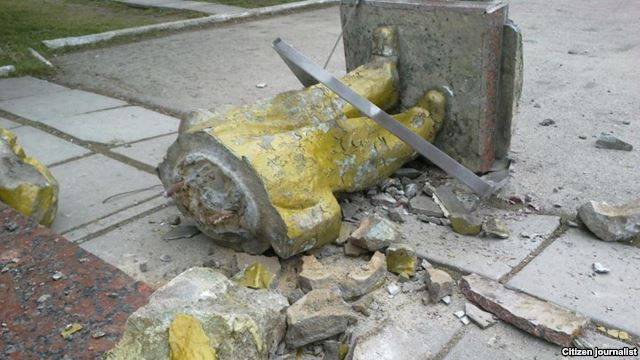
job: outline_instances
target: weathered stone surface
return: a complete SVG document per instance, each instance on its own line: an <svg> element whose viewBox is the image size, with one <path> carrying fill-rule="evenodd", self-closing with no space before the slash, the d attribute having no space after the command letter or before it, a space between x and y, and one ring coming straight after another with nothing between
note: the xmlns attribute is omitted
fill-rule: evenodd
<svg viewBox="0 0 640 360"><path fill-rule="evenodd" d="M391 244L397 242L400 238L400 233L396 225L390 221L377 215L371 215L366 217L360 222L359 226L351 235L349 240L353 243L352 244L370 251L376 251L389 246Z"/></svg>
<svg viewBox="0 0 640 360"><path fill-rule="evenodd" d="M610 134L602 133L596 141L596 147L606 149L626 151L632 151L634 146Z"/></svg>
<svg viewBox="0 0 640 360"><path fill-rule="evenodd" d="M336 282L333 274L329 271L312 255L302 257L302 270L299 275L298 280L301 289L306 292L316 289L324 289L331 288L336 286Z"/></svg>
<svg viewBox="0 0 640 360"><path fill-rule="evenodd" d="M460 213L450 213L449 218L453 231L459 234L466 235L475 235L479 234L482 229L482 220L474 214Z"/></svg>
<svg viewBox="0 0 640 360"><path fill-rule="evenodd" d="M52 223L56 216L58 205L58 194L59 190L58 183L49 170L37 160L26 155L25 151L19 144L16 136L10 131L0 128L0 200L25 215L31 217L37 222L48 226Z"/></svg>
<svg viewBox="0 0 640 360"><path fill-rule="evenodd" d="M422 195L418 195L410 200L409 206L412 213L422 215L434 217L445 217L442 210L431 197L426 196Z"/></svg>
<svg viewBox="0 0 640 360"><path fill-rule="evenodd" d="M240 252L236 252L233 256L231 263L231 272L236 273L242 271L257 262L262 264L272 273L277 275L281 269L280 261L277 257L269 256L257 255L253 255L246 253Z"/></svg>
<svg viewBox="0 0 640 360"><path fill-rule="evenodd" d="M430 300L432 303L436 303L446 296L452 294L455 284L453 280L450 275L446 272L442 270L434 268L427 268L425 275L425 281L427 288Z"/></svg>
<svg viewBox="0 0 640 360"><path fill-rule="evenodd" d="M371 201L372 205L377 206L395 206L397 203L396 199L392 196L386 193L380 193L371 197Z"/></svg>
<svg viewBox="0 0 640 360"><path fill-rule="evenodd" d="M289 347L296 348L343 333L349 324L355 322L357 319L351 308L341 297L338 293L329 289L320 289L311 291L298 301L286 309L287 323L286 343Z"/></svg>
<svg viewBox="0 0 640 360"><path fill-rule="evenodd" d="M237 279L238 283L249 288L256 289L266 289L270 288L272 284L275 277L275 274L270 271L267 267L260 262L256 262L246 268L233 279Z"/></svg>
<svg viewBox="0 0 640 360"><path fill-rule="evenodd" d="M501 220L495 217L491 217L484 222L482 226L482 230L488 235L494 237L502 239L508 239L510 235L509 229L505 223Z"/></svg>
<svg viewBox="0 0 640 360"><path fill-rule="evenodd" d="M460 281L460 289L467 298L504 321L536 336L541 337L553 343L564 346L570 346L575 338L581 334L583 329L588 323L588 319L571 311L551 303L540 300L529 295L505 288L502 284L482 277L475 274L464 276Z"/></svg>
<svg viewBox="0 0 640 360"><path fill-rule="evenodd" d="M236 285L220 273L208 268L192 268L179 275L152 295L148 304L134 312L127 321L124 335L111 354L113 359L169 359L169 328L178 315L183 314L193 317L201 323L210 345L215 350L218 359L263 359L274 352L285 332L285 318L282 311L289 304L283 296L267 290L252 290Z"/></svg>
<svg viewBox="0 0 640 360"><path fill-rule="evenodd" d="M387 260L387 270L398 275L402 278L409 279L415 274L417 263L417 257L415 251L411 246L404 244L396 244L398 245L393 245L387 248L386 252Z"/></svg>
<svg viewBox="0 0 640 360"><path fill-rule="evenodd" d="M482 310L475 305L471 303L465 303L465 315L475 322L480 328L484 329L496 323L496 321L491 313L486 312Z"/></svg>
<svg viewBox="0 0 640 360"><path fill-rule="evenodd" d="M386 277L386 269L387 265L385 255L376 251L367 264L353 270L348 273L345 278L340 281L340 287L343 297L348 300L362 296L378 288L383 285Z"/></svg>
<svg viewBox="0 0 640 360"><path fill-rule="evenodd" d="M408 199L411 199L417 196L419 190L418 188L418 184L412 182L412 183L407 184L404 189L405 195Z"/></svg>
<svg viewBox="0 0 640 360"><path fill-rule="evenodd" d="M174 317L169 328L169 343L171 358L173 360L187 360L191 359L212 360L217 360L216 352L209 344L209 338L206 334L200 321L196 318L190 315L183 314L179 314Z"/></svg>
<svg viewBox="0 0 640 360"><path fill-rule="evenodd" d="M344 360L349 350L349 348L347 344L334 340L327 340L323 344L324 355L323 360Z"/></svg>
<svg viewBox="0 0 640 360"><path fill-rule="evenodd" d="M590 201L580 207L578 211L578 215L585 225L600 239L606 241L631 241L640 234L640 198L639 198L625 204L619 205L611 205L605 202Z"/></svg>
<svg viewBox="0 0 640 360"><path fill-rule="evenodd" d="M351 223L342 221L341 226L339 237L335 240L336 244L340 245L344 245L347 241L351 233L355 230L355 226Z"/></svg>
<svg viewBox="0 0 640 360"><path fill-rule="evenodd" d="M344 252L346 256L357 257L361 255L365 254L369 252L367 249L364 249L355 245L350 241L347 241L344 246Z"/></svg>

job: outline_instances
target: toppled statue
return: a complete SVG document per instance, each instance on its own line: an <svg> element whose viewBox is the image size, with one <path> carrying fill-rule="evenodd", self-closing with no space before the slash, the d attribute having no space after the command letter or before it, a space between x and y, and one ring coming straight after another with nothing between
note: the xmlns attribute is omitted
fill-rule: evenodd
<svg viewBox="0 0 640 360"><path fill-rule="evenodd" d="M26 155L23 148L18 144L16 135L5 129L0 128L0 200L24 215L31 217L41 224L48 226L54 221L57 212L58 190L58 184L48 169L37 160Z"/></svg>
<svg viewBox="0 0 640 360"><path fill-rule="evenodd" d="M372 186L390 175L415 156L413 149L369 118L361 117L359 112L320 83L298 91L285 92L270 99L218 113L200 112L181 124L178 140L172 145L158 171L168 195L172 196L181 211L194 219L202 231L223 245L254 254L261 253L270 247L283 258L330 243L338 237L341 225L341 209L333 193L359 191ZM395 31L392 27L380 27L374 33L371 61L346 75L342 82L384 110L394 109L398 104L400 87L397 70L397 41ZM422 97L415 106L394 116L402 124L429 141L433 141L443 121L445 110L445 97L432 89Z"/></svg>

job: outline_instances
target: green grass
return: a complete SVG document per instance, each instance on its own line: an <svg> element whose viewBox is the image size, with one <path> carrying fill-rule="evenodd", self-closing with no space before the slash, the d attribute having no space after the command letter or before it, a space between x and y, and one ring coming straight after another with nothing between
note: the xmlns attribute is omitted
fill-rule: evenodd
<svg viewBox="0 0 640 360"><path fill-rule="evenodd" d="M264 7L286 3L290 3L299 1L301 0L195 0L200 1L212 2L222 4L248 8Z"/></svg>
<svg viewBox="0 0 640 360"><path fill-rule="evenodd" d="M118 29L203 16L201 13L158 9L141 9L103 0L0 0L0 66L7 65L16 65L17 75L29 74L34 75L43 75L53 72L29 54L28 47L33 48L44 56L50 59L53 53L44 46L40 41L63 37L85 35Z"/></svg>

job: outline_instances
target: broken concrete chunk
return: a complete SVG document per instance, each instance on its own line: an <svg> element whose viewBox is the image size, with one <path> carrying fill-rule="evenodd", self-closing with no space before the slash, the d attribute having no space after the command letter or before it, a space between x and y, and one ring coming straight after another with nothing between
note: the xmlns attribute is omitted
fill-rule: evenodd
<svg viewBox="0 0 640 360"><path fill-rule="evenodd" d="M501 220L497 218L491 217L493 218L488 219L483 223L482 228L487 235L498 238L503 239L508 239L510 236L510 232L506 224Z"/></svg>
<svg viewBox="0 0 640 360"><path fill-rule="evenodd" d="M380 193L371 197L371 201L372 205L377 206L395 206L397 203L396 199L392 196L386 193Z"/></svg>
<svg viewBox="0 0 640 360"><path fill-rule="evenodd" d="M452 295L454 286L454 282L450 275L446 272L442 270L433 268L426 268L425 281L427 288L430 300L433 304L448 296Z"/></svg>
<svg viewBox="0 0 640 360"><path fill-rule="evenodd" d="M588 323L588 319L554 304L540 300L529 295L505 288L502 284L475 274L462 277L460 284L460 288L464 295L471 301L505 321L529 333L561 346L571 346L573 339L580 335Z"/></svg>
<svg viewBox="0 0 640 360"><path fill-rule="evenodd" d="M306 292L316 289L325 289L337 286L334 276L313 256L302 256L302 270L299 275L298 280L301 289Z"/></svg>
<svg viewBox="0 0 640 360"><path fill-rule="evenodd" d="M496 321L492 314L484 311L479 308L475 305L471 303L465 303L465 314L472 320L481 328L484 329L491 326L496 323Z"/></svg>
<svg viewBox="0 0 640 360"><path fill-rule="evenodd" d="M379 252L375 252L368 263L349 272L346 276L340 283L340 287L343 297L348 300L356 298L367 294L383 285L386 278L386 271L387 265L385 255Z"/></svg>
<svg viewBox="0 0 640 360"><path fill-rule="evenodd" d="M405 207L396 207L389 209L387 213L389 218L389 219L397 223L403 223L406 221L405 218L408 214L404 208Z"/></svg>
<svg viewBox="0 0 640 360"><path fill-rule="evenodd" d="M55 218L58 204L58 184L49 170L42 164L35 159L27 156L22 148L18 143L15 134L5 129L0 128L0 200L24 215L32 218L38 223L49 226Z"/></svg>
<svg viewBox="0 0 640 360"><path fill-rule="evenodd" d="M355 230L355 226L351 223L342 221L344 222L341 223L340 233L338 237L334 242L338 245L344 245L347 241L351 233Z"/></svg>
<svg viewBox="0 0 640 360"><path fill-rule="evenodd" d="M289 347L296 348L343 333L349 324L355 322L357 318L351 308L342 298L338 293L329 289L321 289L317 290L312 290L297 302L286 309L287 325L286 342Z"/></svg>
<svg viewBox="0 0 640 360"><path fill-rule="evenodd" d="M353 245L372 251L376 251L387 247L391 244L397 242L401 237L400 232L394 223L377 215L372 215L364 218L360 223L358 227L351 235L349 240Z"/></svg>
<svg viewBox="0 0 640 360"><path fill-rule="evenodd" d="M238 282L242 285L254 289L269 289L275 277L275 276L266 266L259 262L255 262L255 263L246 268L241 274L238 274Z"/></svg>
<svg viewBox="0 0 640 360"><path fill-rule="evenodd" d="M449 220L451 224L453 231L459 234L466 235L475 235L479 234L482 229L482 220L474 214L466 213L451 213L449 216Z"/></svg>
<svg viewBox="0 0 640 360"><path fill-rule="evenodd" d="M237 273L243 271L248 267L256 263L260 263L270 272L277 275L281 269L280 260L276 257L265 256L259 255L253 255L246 253L238 252L233 254L233 258L231 261L231 269L233 273Z"/></svg>
<svg viewBox="0 0 640 360"><path fill-rule="evenodd" d="M196 226L192 225L179 225L168 231L162 238L167 241L183 239L187 238L191 238L201 233L201 232Z"/></svg>
<svg viewBox="0 0 640 360"><path fill-rule="evenodd" d="M344 252L346 256L355 257L356 257L360 256L369 252L367 249L364 249L355 245L350 241L347 241L344 246Z"/></svg>
<svg viewBox="0 0 640 360"><path fill-rule="evenodd" d="M323 344L324 355L323 360L344 360L349 350L349 348L347 344L334 340L327 340Z"/></svg>
<svg viewBox="0 0 640 360"><path fill-rule="evenodd" d="M400 293L401 289L396 283L392 283L388 285L387 286L387 290L388 292L392 297Z"/></svg>
<svg viewBox="0 0 640 360"><path fill-rule="evenodd" d="M602 133L596 141L596 147L606 149L626 151L633 151L633 146L610 134Z"/></svg>
<svg viewBox="0 0 640 360"><path fill-rule="evenodd" d="M579 217L589 230L602 240L607 241L630 241L640 235L640 198L621 205L611 205L605 202L590 201L579 208L578 213Z"/></svg>
<svg viewBox="0 0 640 360"><path fill-rule="evenodd" d="M419 195L411 199L409 204L411 212L415 214L427 216L432 217L444 217L444 214L442 210L431 197L426 196L422 195Z"/></svg>
<svg viewBox="0 0 640 360"><path fill-rule="evenodd" d="M402 278L407 279L411 278L415 274L417 263L417 258L415 250L410 246L403 244L389 246L386 251L387 261L387 270L398 275Z"/></svg>
<svg viewBox="0 0 640 360"><path fill-rule="evenodd" d="M418 185L415 183L410 183L405 186L404 191L405 195L408 199L412 199L413 197L417 196L418 192Z"/></svg>
<svg viewBox="0 0 640 360"><path fill-rule="evenodd" d="M610 272L610 270L600 263L598 262L596 262L592 264L592 268L595 273L601 274L605 274Z"/></svg>
<svg viewBox="0 0 640 360"><path fill-rule="evenodd" d="M184 314L178 314L173 319L169 328L169 345L172 360L185 360L192 359L213 360L217 359L216 351L209 344L209 338L206 334L200 321L196 318L190 315Z"/></svg>
<svg viewBox="0 0 640 360"><path fill-rule="evenodd" d="M208 337L208 344L214 349L219 360L232 359L264 359L276 350L278 344L284 336L286 323L284 310L288 305L286 297L269 290L253 290L237 285L220 273L208 268L193 268L184 272L156 291L149 299L149 303L132 314L127 321L122 338L118 344L111 352L112 359L168 359L172 350L170 343L170 328L178 315L183 314L197 320L202 326L204 334L200 333L196 338ZM182 335L196 332L193 321L187 321L191 329L174 330L174 335Z"/></svg>

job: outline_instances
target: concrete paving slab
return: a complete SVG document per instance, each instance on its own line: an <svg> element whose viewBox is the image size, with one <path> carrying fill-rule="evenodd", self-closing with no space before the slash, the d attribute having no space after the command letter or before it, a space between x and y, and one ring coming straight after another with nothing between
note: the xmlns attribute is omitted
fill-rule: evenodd
<svg viewBox="0 0 640 360"><path fill-rule="evenodd" d="M21 144L28 156L34 157L42 163L48 166L71 158L81 156L92 152L87 149L35 128L28 126L22 126L12 130L17 135L19 144Z"/></svg>
<svg viewBox="0 0 640 360"><path fill-rule="evenodd" d="M163 240L163 235L171 229L170 220L180 213L175 207L169 207L114 230L82 244L81 247L120 269L135 279L144 281L154 287L160 286L188 268L201 265L213 253L225 253L230 259L235 251L214 245L212 240L201 234L189 239L181 239L169 241ZM146 266L146 271L141 270L141 264L145 264L142 269Z"/></svg>
<svg viewBox="0 0 640 360"><path fill-rule="evenodd" d="M0 117L0 128L8 129L9 130L22 126L21 124L14 122L4 118Z"/></svg>
<svg viewBox="0 0 640 360"><path fill-rule="evenodd" d="M454 233L450 227L423 223L411 217L401 227L405 237L404 241L414 247L419 255L431 261L449 266L464 272L477 273L496 280L509 272L556 230L559 225L559 218L554 216L532 215L522 214L510 216L504 219L505 224L509 227L511 234L510 239L497 239L489 237L466 236Z"/></svg>
<svg viewBox="0 0 640 360"><path fill-rule="evenodd" d="M442 350L463 325L453 313L464 308L464 297L456 292L452 298L452 303L448 306L442 303L425 305L421 302L424 292L410 293L400 293L394 297L389 296L385 285L373 293L374 298L384 316L374 313L366 320L360 320L354 333L356 344L353 356L353 360L372 360L423 359L432 358Z"/></svg>
<svg viewBox="0 0 640 360"><path fill-rule="evenodd" d="M0 101L0 109L28 119L40 122L47 124L53 121L67 118L71 116L106 109L128 105L126 102L96 94L78 90L66 90L63 91L8 100L4 101Z"/></svg>
<svg viewBox="0 0 640 360"><path fill-rule="evenodd" d="M177 135L173 134L171 135L163 136L156 138L134 143L129 145L125 145L112 149L112 151L126 156L149 165L155 167L162 161L169 147L176 140Z"/></svg>
<svg viewBox="0 0 640 360"><path fill-rule="evenodd" d="M251 21L232 25L176 34L162 38L59 56L54 61L62 70L55 76L58 81L134 99L143 103L184 113L199 108L214 108L227 104L243 105L284 91L301 88L299 82L271 47L272 41L279 36L286 39L320 65L324 64L340 31L340 23L338 7L315 10ZM345 73L343 48L340 43L328 68L332 73L340 75ZM260 89L255 86L260 83L266 83L267 87Z"/></svg>
<svg viewBox="0 0 640 360"><path fill-rule="evenodd" d="M54 93L69 90L62 86L43 80L42 80L27 76L25 77L9 78L0 80L0 101L12 99L16 99L24 97Z"/></svg>
<svg viewBox="0 0 640 360"><path fill-rule="evenodd" d="M592 318L601 323L636 334L640 334L640 304L637 300L640 296L640 279L637 275L640 264L640 248L618 243L609 243L598 240L591 234L579 229L571 229L555 241L506 284L510 287L521 290L543 299L548 300ZM610 274L594 274L592 267L593 262L599 262L611 270Z"/></svg>
<svg viewBox="0 0 640 360"><path fill-rule="evenodd" d="M95 237L97 232L103 232L114 226L147 212L152 212L162 207L171 204L171 200L163 197L164 196L157 196L147 201L143 201L136 205L99 219L88 224L74 229L64 234L65 238L73 242L80 243L85 241L91 237ZM162 190L162 186L158 186L157 189Z"/></svg>
<svg viewBox="0 0 640 360"><path fill-rule="evenodd" d="M454 360L499 359L524 360L532 359L532 354L538 359L553 359L562 358L560 347L542 340L508 325L500 322L495 325L487 329L483 330L472 324L467 327L467 332L450 351L444 359Z"/></svg>
<svg viewBox="0 0 640 360"><path fill-rule="evenodd" d="M179 125L179 119L137 106L125 106L112 109L92 112L75 116L55 118L46 121L47 124L61 131L86 141L96 142L113 145L126 143L169 133L176 132Z"/></svg>
<svg viewBox="0 0 640 360"><path fill-rule="evenodd" d="M162 191L161 186L145 191L115 198L106 203L102 202L111 196L129 191L137 190L159 184L159 180L153 175L136 169L123 163L111 159L99 154L97 154L49 168L60 185L58 214L52 226L53 230L63 234L67 231L76 227L134 205Z"/></svg>

